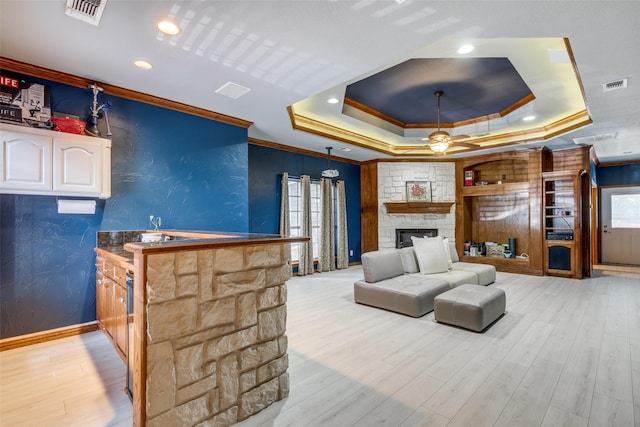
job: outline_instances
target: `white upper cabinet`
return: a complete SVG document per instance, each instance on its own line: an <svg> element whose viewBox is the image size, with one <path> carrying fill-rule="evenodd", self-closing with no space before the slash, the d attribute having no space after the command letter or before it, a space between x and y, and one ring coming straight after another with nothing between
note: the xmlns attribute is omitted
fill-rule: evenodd
<svg viewBox="0 0 640 427"><path fill-rule="evenodd" d="M99 194L101 190L102 150L102 145L100 142L88 141L72 141L61 138L53 138L53 177L54 175L53 188L53 192L70 192L84 194Z"/></svg>
<svg viewBox="0 0 640 427"><path fill-rule="evenodd" d="M52 142L50 137L15 132L3 129L0 132L2 147L0 154L0 167L2 171L0 178L0 192L11 192L6 190L37 191L50 191L52 187L52 172L51 168Z"/></svg>
<svg viewBox="0 0 640 427"><path fill-rule="evenodd" d="M0 193L81 196L108 198L111 194L111 140L5 124L0 124L0 140L2 144L0 155Z"/></svg>

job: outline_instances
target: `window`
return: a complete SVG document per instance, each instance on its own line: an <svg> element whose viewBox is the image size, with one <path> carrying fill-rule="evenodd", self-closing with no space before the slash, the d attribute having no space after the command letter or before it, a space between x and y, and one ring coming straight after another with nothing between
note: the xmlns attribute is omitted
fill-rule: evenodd
<svg viewBox="0 0 640 427"><path fill-rule="evenodd" d="M640 228L640 194L611 194L611 224L612 228Z"/></svg>
<svg viewBox="0 0 640 427"><path fill-rule="evenodd" d="M288 182L289 188L290 227L290 232L291 236L302 236L302 211L301 184L299 179L290 178ZM321 206L321 193L319 181L311 181L310 185L311 193L311 213L313 258L317 258L319 253L320 226ZM295 262L299 261L300 255L300 244L291 244L291 261Z"/></svg>

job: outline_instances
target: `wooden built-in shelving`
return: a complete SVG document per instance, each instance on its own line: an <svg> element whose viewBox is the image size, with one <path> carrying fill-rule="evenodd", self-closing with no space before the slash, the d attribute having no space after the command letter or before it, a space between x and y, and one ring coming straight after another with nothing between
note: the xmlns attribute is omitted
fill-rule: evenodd
<svg viewBox="0 0 640 427"><path fill-rule="evenodd" d="M456 163L456 248L463 261L494 265L500 271L524 273L538 275L543 275L543 260L540 224L541 208L541 175L543 170L550 167L549 152L545 149L532 149L516 152L498 153L462 159ZM516 252L513 258L489 256L464 256L464 244L468 241L477 243L486 242L506 244L511 237L516 239ZM475 181L487 184L464 186L464 171L473 171ZM527 258L514 258L523 254L527 254Z"/></svg>
<svg viewBox="0 0 640 427"><path fill-rule="evenodd" d="M582 278L582 258L580 253L581 245L581 209L582 205L581 198L581 181L582 171L577 170L573 171L556 171L543 173L544 194L543 201L543 228L545 241L544 248L544 261L545 274L550 275L570 277L578 279Z"/></svg>
<svg viewBox="0 0 640 427"><path fill-rule="evenodd" d="M529 182L512 182L514 183L495 184L468 186L462 186L461 191L464 196L478 196L487 195L508 194L520 192L529 192Z"/></svg>
<svg viewBox="0 0 640 427"><path fill-rule="evenodd" d="M493 256L466 256L464 255L459 259L464 262L470 262L494 265L499 271L517 273L521 273L524 271L529 269L529 259L515 258L508 258Z"/></svg>

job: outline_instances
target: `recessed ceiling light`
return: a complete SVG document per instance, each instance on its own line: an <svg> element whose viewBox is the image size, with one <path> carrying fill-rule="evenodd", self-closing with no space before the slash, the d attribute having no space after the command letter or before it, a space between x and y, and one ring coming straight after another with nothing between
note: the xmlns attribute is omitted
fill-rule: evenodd
<svg viewBox="0 0 640 427"><path fill-rule="evenodd" d="M180 27L175 23L171 21L167 20L161 20L156 23L156 27L163 33L171 36L179 34L181 31Z"/></svg>
<svg viewBox="0 0 640 427"><path fill-rule="evenodd" d="M136 60L135 62L134 60L134 65L140 69L145 70L149 70L153 68L152 64L149 63L149 62L142 60Z"/></svg>
<svg viewBox="0 0 640 427"><path fill-rule="evenodd" d="M457 52L460 54L467 54L473 51L474 50L474 46L470 44L465 44L459 48Z"/></svg>
<svg viewBox="0 0 640 427"><path fill-rule="evenodd" d="M532 115L528 116L526 116L521 120L526 121L531 121L535 120L536 116Z"/></svg>
<svg viewBox="0 0 640 427"><path fill-rule="evenodd" d="M333 97L327 100L328 103L332 104L336 104L340 101L337 98Z"/></svg>

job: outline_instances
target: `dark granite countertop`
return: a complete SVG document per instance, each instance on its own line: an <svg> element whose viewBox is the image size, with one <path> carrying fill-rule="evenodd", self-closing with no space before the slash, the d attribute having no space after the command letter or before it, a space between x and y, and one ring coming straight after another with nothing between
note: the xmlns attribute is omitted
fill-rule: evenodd
<svg viewBox="0 0 640 427"><path fill-rule="evenodd" d="M148 253L169 252L181 250L191 250L196 249L247 245L273 243L285 243L304 242L310 240L305 237L287 237L279 235L255 233L226 232L206 231L174 230L159 230L170 240L165 240L155 243L132 242L124 245L125 249L133 252L142 253Z"/></svg>
<svg viewBox="0 0 640 427"><path fill-rule="evenodd" d="M124 231L98 231L97 236L97 242L96 253L119 263L129 270L133 268L134 252L150 253L155 252L169 252L177 250L186 250L195 248L229 246L281 242L285 243L304 242L309 238L299 237L286 237L278 235L255 233L224 232L180 230L158 230L163 234L164 240L160 242L150 243L140 241L140 234L155 231L139 230L126 230Z"/></svg>

